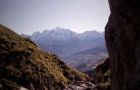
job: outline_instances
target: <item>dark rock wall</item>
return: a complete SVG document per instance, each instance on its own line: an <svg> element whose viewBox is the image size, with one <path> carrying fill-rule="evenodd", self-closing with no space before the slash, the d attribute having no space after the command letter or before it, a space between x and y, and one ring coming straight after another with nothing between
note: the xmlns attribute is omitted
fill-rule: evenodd
<svg viewBox="0 0 140 90"><path fill-rule="evenodd" d="M111 79L112 86L112 90L140 90L140 8L139 10L140 6L139 0L109 0L110 10L111 10L111 14L109 18L108 24L106 26L105 36L106 40L106 44L108 49L110 60L110 64L112 75L112 81Z"/></svg>

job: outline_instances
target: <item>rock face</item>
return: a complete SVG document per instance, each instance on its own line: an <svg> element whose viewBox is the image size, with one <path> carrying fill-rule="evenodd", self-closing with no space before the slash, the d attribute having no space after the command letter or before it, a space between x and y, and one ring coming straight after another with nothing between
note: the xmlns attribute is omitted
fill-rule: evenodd
<svg viewBox="0 0 140 90"><path fill-rule="evenodd" d="M111 82L112 86L112 90L140 90L140 11L139 13L140 3L137 1L139 0L109 0L110 7L111 13L108 24L107 23L105 34L106 42L109 54L110 59L110 63L112 75L112 79Z"/></svg>

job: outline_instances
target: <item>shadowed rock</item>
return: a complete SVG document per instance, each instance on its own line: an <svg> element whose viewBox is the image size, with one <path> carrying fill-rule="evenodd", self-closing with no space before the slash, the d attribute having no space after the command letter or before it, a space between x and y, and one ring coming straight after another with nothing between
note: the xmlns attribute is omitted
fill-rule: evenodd
<svg viewBox="0 0 140 90"><path fill-rule="evenodd" d="M110 7L111 13L108 23L106 27L105 36L110 59L110 63L112 75L112 79L111 82L112 86L112 90L140 90L140 11L139 13L140 4L138 0L109 0Z"/></svg>

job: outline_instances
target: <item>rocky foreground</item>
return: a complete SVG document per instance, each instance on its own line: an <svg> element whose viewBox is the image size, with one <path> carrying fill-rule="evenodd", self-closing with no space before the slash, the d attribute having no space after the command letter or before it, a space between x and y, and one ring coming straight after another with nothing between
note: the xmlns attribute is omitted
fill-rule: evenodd
<svg viewBox="0 0 140 90"><path fill-rule="evenodd" d="M66 86L67 87L63 90L97 90L95 85L94 84L90 82L78 81L77 82Z"/></svg>

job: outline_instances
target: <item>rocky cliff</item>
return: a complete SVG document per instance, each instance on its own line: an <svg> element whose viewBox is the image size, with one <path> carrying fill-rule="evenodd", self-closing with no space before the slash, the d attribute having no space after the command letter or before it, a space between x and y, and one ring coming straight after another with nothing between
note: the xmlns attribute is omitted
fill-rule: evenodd
<svg viewBox="0 0 140 90"><path fill-rule="evenodd" d="M109 0L110 10L111 10L111 14L109 18L108 24L107 24L105 33L106 43L108 50L110 59L110 63L112 76L111 85L112 83L112 90L140 90L140 14L139 7L140 9L140 4L138 0Z"/></svg>

